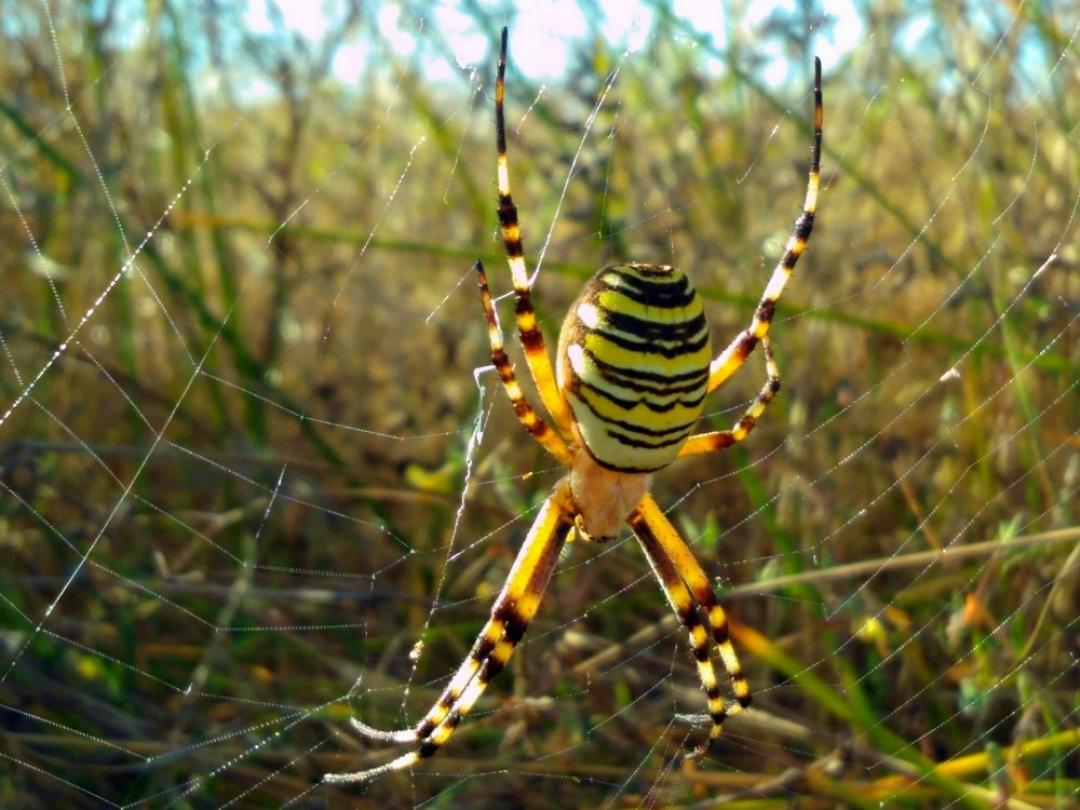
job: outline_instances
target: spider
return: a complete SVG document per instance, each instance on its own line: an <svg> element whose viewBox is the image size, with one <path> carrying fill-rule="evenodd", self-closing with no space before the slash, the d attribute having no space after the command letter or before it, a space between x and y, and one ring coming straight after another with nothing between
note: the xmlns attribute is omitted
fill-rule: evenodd
<svg viewBox="0 0 1080 810"><path fill-rule="evenodd" d="M711 362L710 338L700 299L686 274L671 266L632 262L604 268L586 284L562 325L554 368L533 308L517 210L511 194L503 109L508 31L503 28L495 89L499 218L516 298L516 325L527 365L553 426L536 411L522 391L507 353L482 262L475 263L493 363L519 420L533 438L569 470L540 509L472 650L423 719L414 728L382 732L352 718L353 729L371 741L412 745L412 750L382 765L358 772L325 775L324 782L359 783L408 767L439 751L509 659L536 613L563 546L573 531L585 540L604 541L614 537L625 523L633 531L674 612L687 630L711 718L709 736L690 755L702 754L720 735L725 718L750 707L751 693L730 638L727 620L706 572L648 492L652 475L677 459L724 449L746 438L777 393L781 380L768 332L777 302L812 232L818 194L823 115L820 60L815 58L813 140L807 189L802 213L748 326ZM767 379L755 400L731 429L691 435L708 396L742 366L757 344L762 343ZM730 679L734 700L724 699L711 656L710 636Z"/></svg>

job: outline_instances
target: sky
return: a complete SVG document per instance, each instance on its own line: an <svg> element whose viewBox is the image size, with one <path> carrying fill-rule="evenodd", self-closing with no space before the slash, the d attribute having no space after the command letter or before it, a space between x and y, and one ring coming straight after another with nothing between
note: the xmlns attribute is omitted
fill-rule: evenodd
<svg viewBox="0 0 1080 810"><path fill-rule="evenodd" d="M570 44L589 34L587 21L575 0L548 0L518 4L512 19L512 33L529 45L512 49L516 70L537 81L564 76L570 56ZM438 58L424 59L425 73L429 81L449 80L460 74L461 70L483 65L489 57L493 32L478 30L476 17L461 10L459 2L435 2L428 5L429 15L421 24L439 29L452 52L457 65ZM597 4L604 15L603 33L609 42L620 44L632 52L646 45L654 13L652 5L638 0L611 0ZM865 28L852 0L824 0L820 7L835 20L829 31L822 36L820 57L826 70L865 38ZM338 1L278 0L285 28L315 42L322 38L330 21L340 16ZM421 41L414 16L402 14L399 4L386 2L376 6L376 25L381 37L401 58L411 55ZM671 0L673 14L693 20L695 31L712 35L718 47L724 48L729 33L723 3L700 0ZM341 46L332 69L347 84L362 72L362 65L370 55L367 43L362 38ZM797 0L758 0L739 13L740 24L754 30L776 10L795 10ZM265 0L249 0L245 22L253 31L267 33L274 31ZM776 53L774 59L762 67L762 79L767 85L782 82L790 65L784 54Z"/></svg>

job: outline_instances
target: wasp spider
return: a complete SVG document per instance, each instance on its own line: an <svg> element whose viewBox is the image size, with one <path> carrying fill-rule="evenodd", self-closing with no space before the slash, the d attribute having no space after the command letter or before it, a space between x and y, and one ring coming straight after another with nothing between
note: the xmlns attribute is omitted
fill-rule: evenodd
<svg viewBox="0 0 1080 810"><path fill-rule="evenodd" d="M746 438L779 389L779 373L768 334L775 306L811 234L818 194L823 114L819 60L815 59L813 143L804 209L748 326L711 362L709 333L700 299L686 274L674 267L633 262L605 268L586 284L562 326L554 368L533 309L517 211L511 195L503 109L507 34L503 29L495 92L499 217L516 297L516 322L527 365L554 426L537 413L521 389L507 355L482 263L475 263L494 365L518 418L534 439L569 469L540 510L471 651L426 716L413 728L389 732L374 729L353 718L352 725L359 734L374 741L412 745L414 749L383 765L354 773L326 775L328 783L364 782L385 773L409 767L439 750L510 658L536 611L570 531L597 542L614 537L625 522L636 536L670 604L686 628L708 704L711 729L698 754L720 736L725 717L749 708L752 696L729 636L727 619L705 571L649 493L650 477L676 459L726 448ZM731 429L690 435L704 408L705 398L741 367L757 344L762 344L768 378L751 406ZM734 701L723 698L712 659L709 635L731 680Z"/></svg>

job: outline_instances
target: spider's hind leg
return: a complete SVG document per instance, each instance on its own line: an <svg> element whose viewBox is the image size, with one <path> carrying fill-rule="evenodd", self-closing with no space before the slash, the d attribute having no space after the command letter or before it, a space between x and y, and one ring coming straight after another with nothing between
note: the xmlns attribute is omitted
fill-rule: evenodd
<svg viewBox="0 0 1080 810"><path fill-rule="evenodd" d="M688 438L678 453L679 457L702 454L724 449L744 440L755 427L759 419L771 403L780 389L780 374L769 336L765 336L761 340L766 363L767 379L758 395L743 415L731 429L694 435Z"/></svg>
<svg viewBox="0 0 1080 810"><path fill-rule="evenodd" d="M767 335L780 297L810 239L814 224L820 185L820 166L823 120L820 59L815 57L813 134L810 165L802 214L797 219L783 255L777 264L761 298L749 327L738 335L711 363L708 391L712 392L740 368L757 344Z"/></svg>
<svg viewBox="0 0 1080 810"><path fill-rule="evenodd" d="M530 282L524 259L524 250L517 208L512 197L507 150L504 107L508 36L508 30L503 27L495 91L497 154L498 214L516 298L516 322L526 361L543 403L558 428L567 435L571 434L573 418L568 405L558 389L552 364L531 300Z"/></svg>
<svg viewBox="0 0 1080 810"><path fill-rule="evenodd" d="M505 350L502 333L492 299L485 270L481 261L477 260L474 265L486 320L492 361L519 420L532 437L564 465L571 466L573 462L573 454L565 442L532 407L518 383L514 369Z"/></svg>

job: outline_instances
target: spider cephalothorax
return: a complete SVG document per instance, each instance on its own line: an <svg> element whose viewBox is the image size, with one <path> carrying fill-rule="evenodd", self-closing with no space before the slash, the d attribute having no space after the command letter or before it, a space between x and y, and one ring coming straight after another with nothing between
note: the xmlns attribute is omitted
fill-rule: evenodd
<svg viewBox="0 0 1080 810"><path fill-rule="evenodd" d="M517 301L516 324L527 364L553 426L538 414L522 392L506 352L482 263L476 266L493 361L518 418L533 438L568 469L538 513L479 637L437 701L414 728L390 732L374 729L353 718L352 727L371 740L410 744L414 749L383 765L352 773L326 775L328 782L363 782L384 773L405 768L438 751L509 659L537 610L565 542L575 526L587 539L606 540L627 525L636 536L674 611L687 629L712 724L708 739L697 752L719 737L725 717L751 705L750 691L729 636L727 620L705 571L648 492L651 475L679 457L702 454L730 446L746 437L779 389L779 375L768 334L776 304L811 234L817 201L823 116L819 60L814 61L814 136L804 209L749 325L714 359L710 359L710 339L700 300L685 273L670 266L630 263L605 268L589 281L569 311L560 334L555 372L533 310L517 211L511 195L503 110L507 31L503 30L495 91L499 216ZM691 435L707 396L739 369L758 343L762 344L768 378L753 403L731 429ZM731 681L734 701L723 698L711 656L714 644Z"/></svg>

